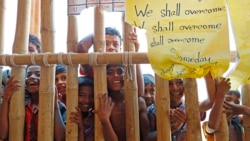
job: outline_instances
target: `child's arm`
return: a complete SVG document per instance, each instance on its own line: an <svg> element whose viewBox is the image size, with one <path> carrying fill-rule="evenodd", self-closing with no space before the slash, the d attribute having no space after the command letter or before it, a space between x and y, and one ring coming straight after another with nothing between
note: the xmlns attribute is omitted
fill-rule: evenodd
<svg viewBox="0 0 250 141"><path fill-rule="evenodd" d="M230 88L232 86L230 86L231 84L229 79L222 78L219 82L216 79L216 95L214 103L209 116L208 126L207 129L211 129L211 130L207 132L209 133L213 132L218 129L221 117L223 107L223 103L225 95Z"/></svg>
<svg viewBox="0 0 250 141"><path fill-rule="evenodd" d="M215 99L215 95L216 91L214 79L212 77L210 72L205 76L204 77L206 84L207 91L208 97L208 98L201 102L199 105L200 112L204 112L211 108Z"/></svg>

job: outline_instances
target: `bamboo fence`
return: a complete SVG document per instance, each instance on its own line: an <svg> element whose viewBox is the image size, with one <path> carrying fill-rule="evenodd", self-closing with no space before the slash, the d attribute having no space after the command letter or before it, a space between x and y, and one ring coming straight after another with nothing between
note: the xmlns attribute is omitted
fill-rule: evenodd
<svg viewBox="0 0 250 141"><path fill-rule="evenodd" d="M4 37L5 21L6 5L6 0L2 0L1 2L0 0L0 54L3 54L4 50L4 39L5 41ZM3 95L2 83L0 85L0 109L1 107L1 102L2 104L1 98ZM0 67L0 73L1 75L2 73L3 67ZM2 82L2 74L1 76L0 74L0 82Z"/></svg>
<svg viewBox="0 0 250 141"><path fill-rule="evenodd" d="M22 85L22 88L15 92L12 97L10 102L9 119L9 140L12 141L22 141L24 138L24 134L23 134L25 114L24 103L24 95L25 85ZM29 0L24 0L22 1L18 1L17 14L16 30L15 35L12 51L13 54L27 54L28 38L30 23L26 21L30 21L30 17L31 1ZM19 65L21 66L15 65L15 64L13 60L15 58L12 58L11 75L16 77L13 78L19 80L20 80L22 84L24 84L25 78L25 70L26 72L24 65Z"/></svg>
<svg viewBox="0 0 250 141"><path fill-rule="evenodd" d="M78 40L77 33L77 22L75 16L68 16L68 26L67 53L54 53L55 42L54 15L53 11L54 5L54 0L43 0L38 2L41 6L41 13L37 11L42 15L41 20L41 25L39 25L40 18L35 18L35 22L28 22L31 20L30 16L40 16L36 13L31 15L31 5L33 10L39 7L34 6L34 2L31 4L31 0L18 0L18 9L15 38L13 46L13 54L9 55L3 55L3 41L5 0L1 0L0 5L1 10L0 17L0 65L12 66L12 74L24 84L25 69L24 65L33 64L42 66L39 93L39 115L38 140L43 141L52 141L54 136L54 113L55 91L54 87L55 79L55 64L62 64L67 65L67 116L70 112L74 111L78 101L77 73L78 69L77 64L90 64L94 66L95 96L95 107L98 107L98 93L107 93L106 74L106 64L125 64L132 72L125 83L125 102L131 104L126 104L126 138L130 141L140 141L138 110L138 99L137 95L138 91L135 72L136 74L135 64L149 64L147 53L134 53L134 47L125 40L125 53L105 53L104 18L103 13L97 7L95 10L94 51L97 53L75 53L75 48ZM187 119L187 138L191 141L201 141L201 136L198 103L198 97L196 79L184 79ZM159 141L170 141L171 139L169 110L170 111L168 91L168 81L160 78L156 75L156 82L157 94L156 98L157 114L157 127L158 133L157 137ZM9 141L15 141L23 140L24 118L24 86L11 99L9 116L10 120L10 124ZM41 54L27 54L28 35L30 31L37 35L41 32L41 36L43 48ZM66 132L66 140L76 141L78 136L77 125L67 121ZM95 117L95 141L104 141L101 124L98 117ZM249 85L243 86L243 104L249 106ZM246 133L246 140L249 140L249 117L243 119ZM131 26L125 23L124 28L125 36L132 30ZM231 51L231 62L234 62L236 58L236 53Z"/></svg>

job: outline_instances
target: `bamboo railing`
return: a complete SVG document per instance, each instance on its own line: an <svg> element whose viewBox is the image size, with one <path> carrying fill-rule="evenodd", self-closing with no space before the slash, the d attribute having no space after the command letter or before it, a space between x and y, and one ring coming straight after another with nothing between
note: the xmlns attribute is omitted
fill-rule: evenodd
<svg viewBox="0 0 250 141"><path fill-rule="evenodd" d="M5 29L4 31L5 27L5 23L6 9L6 0L1 0L0 3L0 54L3 54L4 50L4 42L5 38L4 35ZM1 107L1 102L2 104L1 98L3 95L2 83L0 85L0 109ZM2 74L2 73L3 67L0 67L0 74ZM2 75L0 77L0 82L2 82Z"/></svg>
<svg viewBox="0 0 250 141"><path fill-rule="evenodd" d="M95 10L95 27L94 48L95 54L81 53L74 53L78 38L77 35L77 22L75 16L68 16L68 53L54 53L55 41L54 19L54 15L53 11L54 5L53 1L49 0L41 0L41 13L43 16L41 20L41 36L43 48L41 54L27 54L27 45L29 30L33 29L29 24L30 18L31 0L18 0L18 10L15 39L13 46L13 55L2 55L3 40L0 43L0 65L12 66L12 74L24 84L25 69L24 65L31 64L36 64L42 66L39 93L39 127L38 140L53 141L54 113L55 92L54 85L55 81L54 64L63 64L67 65L67 83L67 115L76 109L78 96L77 79L78 64L89 64L94 56L95 60L92 65L94 66L95 96L95 107L98 107L98 93L107 93L106 74L106 64L123 64L125 55L130 57L129 65L132 71L132 79L125 82L125 101L132 104L126 104L126 128L127 132L126 136L128 141L139 141L138 99L137 94L138 89L135 74L135 64L149 64L147 53L134 53L133 47L125 40L125 47L128 52L122 53L105 53L105 44L103 14L97 7ZM168 81L160 78L156 75L156 82L157 94L156 98L157 114L157 120L158 140L163 141L167 141L171 140L169 111L170 110L168 92ZM187 121L187 137L189 141L201 141L201 136L199 116L197 85L195 79L185 79L185 86ZM24 87L14 94L11 100L9 117L10 121L9 141L14 141L23 140L24 118ZM78 133L76 124L67 122L66 131L66 140L71 141L77 140ZM97 117L95 117L95 141L104 141L101 123ZM0 39L3 39L3 29L4 11L5 1L1 0L0 5L1 10L0 17ZM243 104L249 106L249 85L243 86ZM245 133L249 133L249 119L247 116L244 120ZM132 30L130 26L125 24L125 35ZM236 53L231 51L231 62L235 62ZM246 140L250 140L249 138L250 134L246 134ZM35 26L34 31L38 28ZM30 22L33 24L38 22Z"/></svg>
<svg viewBox="0 0 250 141"><path fill-rule="evenodd" d="M22 86L18 91L14 93L12 97L10 102L9 119L9 140L12 141L22 141L24 138L24 121L25 117L24 100L25 89L24 85L25 77L25 68L23 65L19 66L15 65L14 61L12 63L11 70L12 68L11 75L16 77L13 79L20 80L23 85ZM15 54L27 54L28 38L30 23L26 21L30 21L30 14L31 0L24 0L22 1L18 1L18 8L16 25L16 29L13 47L12 49L12 53Z"/></svg>

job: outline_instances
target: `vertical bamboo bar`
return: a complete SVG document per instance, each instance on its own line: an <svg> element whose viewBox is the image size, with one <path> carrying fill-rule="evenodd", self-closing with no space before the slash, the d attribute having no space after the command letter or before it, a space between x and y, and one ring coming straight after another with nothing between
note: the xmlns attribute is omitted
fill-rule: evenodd
<svg viewBox="0 0 250 141"><path fill-rule="evenodd" d="M124 90L125 94L126 116L126 140L129 141L138 141L140 140L139 119L138 97L138 92L136 74L136 69L134 64L128 64L128 69L131 69L132 71L133 72L129 75L132 75L132 79L131 81L128 77L130 76L124 76ZM124 37L125 41L124 46L125 51L134 52L135 50L134 44L130 43L127 36L129 35L129 32L133 31L133 27L127 23L125 21L124 26Z"/></svg>
<svg viewBox="0 0 250 141"><path fill-rule="evenodd" d="M31 11L30 15L31 13L30 28L30 32L28 32L35 35L39 38L40 38L40 34L41 18L41 0L32 0L31 3Z"/></svg>
<svg viewBox="0 0 250 141"><path fill-rule="evenodd" d="M169 81L161 78L155 74L156 84L156 103L157 111L156 109L157 121L157 140L162 141L171 141L171 136L170 117L170 102L169 85Z"/></svg>
<svg viewBox="0 0 250 141"><path fill-rule="evenodd" d="M4 35L5 29L4 31L5 27L5 18L6 4L6 0L1 0L0 3L0 54L3 54L4 50L4 39L5 41ZM2 87L2 83L0 85L0 109L1 107L2 101L3 91ZM2 73L3 68L1 65L0 69L0 73L1 75ZM0 74L0 82L2 82L2 74L1 76Z"/></svg>
<svg viewBox="0 0 250 141"><path fill-rule="evenodd" d="M201 135L200 118L200 114L198 100L198 96L196 79L191 78L187 78L185 79L184 80L185 98L187 122L187 140L190 141L201 141L202 139Z"/></svg>
<svg viewBox="0 0 250 141"><path fill-rule="evenodd" d="M94 26L94 51L102 53L106 51L105 37L104 24L104 13L97 7L95 7L94 14L95 25ZM95 82L94 89L94 103L95 107L98 107L98 94L101 93L107 93L107 86L106 69L106 65L95 65L93 66L94 72L94 84ZM98 116L95 116L95 141L104 141L103 131L101 123Z"/></svg>
<svg viewBox="0 0 250 141"><path fill-rule="evenodd" d="M76 112L75 106L76 107L78 107L78 65L68 65L67 68L67 79L66 94L67 112L67 116L68 118L71 112ZM77 21L77 17L73 15L72 16L68 16L68 25L67 46L67 51L70 52L75 52L76 47L78 42ZM66 132L66 141L78 141L78 126L76 123L68 122L67 121Z"/></svg>
<svg viewBox="0 0 250 141"><path fill-rule="evenodd" d="M38 125L38 140L41 141L53 141L54 139L54 118L55 86L55 65L48 65L44 63L46 66L42 66L41 71L40 83L39 92L39 107L38 118L39 116ZM54 1L52 0L42 0L41 5L41 14L42 12L41 26L42 48L42 52L54 52L55 43L55 39L54 16L53 7L54 9Z"/></svg>
<svg viewBox="0 0 250 141"><path fill-rule="evenodd" d="M246 85L243 85L241 89L242 93L242 105L244 105L250 107L250 85L248 84L244 84ZM250 139L250 117L245 115L243 115L244 117L243 125L245 133L245 141L249 141Z"/></svg>
<svg viewBox="0 0 250 141"><path fill-rule="evenodd" d="M222 119L220 121L219 127L215 133L214 139L216 140L214 141L229 141L229 131L228 127L227 118L225 113L224 113L220 116L222 117L217 117Z"/></svg>
<svg viewBox="0 0 250 141"><path fill-rule="evenodd" d="M11 75L16 77L14 79L20 80L23 85L22 86L11 98L9 114L9 140L12 141L22 141L24 137L24 126L25 112L24 103L25 75L25 67L23 66L15 66L11 67L12 70ZM15 36L13 45L12 52L18 54L23 54L27 53L28 39L29 26L31 1L29 0L19 0L18 3L17 17L16 28Z"/></svg>

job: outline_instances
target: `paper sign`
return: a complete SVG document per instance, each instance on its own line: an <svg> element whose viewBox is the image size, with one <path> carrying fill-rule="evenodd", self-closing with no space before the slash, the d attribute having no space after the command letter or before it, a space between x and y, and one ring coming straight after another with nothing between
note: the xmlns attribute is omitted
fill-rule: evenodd
<svg viewBox="0 0 250 141"><path fill-rule="evenodd" d="M233 30L235 37L235 41L238 53L240 59L235 66L234 70L229 76L231 80L231 83L232 89L236 89L242 84L250 84L250 56L250 41L249 43L250 37L250 32L249 34L250 28L250 14L249 16L250 11L249 7L250 5L250 1L243 1L231 0L229 1L228 1L231 18Z"/></svg>
<svg viewBox="0 0 250 141"><path fill-rule="evenodd" d="M100 6L101 9L107 11L112 12L110 11L120 12L125 10L125 0L68 0L68 15L79 15L83 9L85 9L89 7Z"/></svg>
<svg viewBox="0 0 250 141"><path fill-rule="evenodd" d="M165 79L182 78L196 78L204 76L210 71L213 77L222 76L229 66L230 56L229 44L228 25L226 1L222 0L211 0L207 1L203 0L157 0L157 2L154 0L130 0L126 2L126 21L131 24L147 30L148 56L152 67L156 74Z"/></svg>

